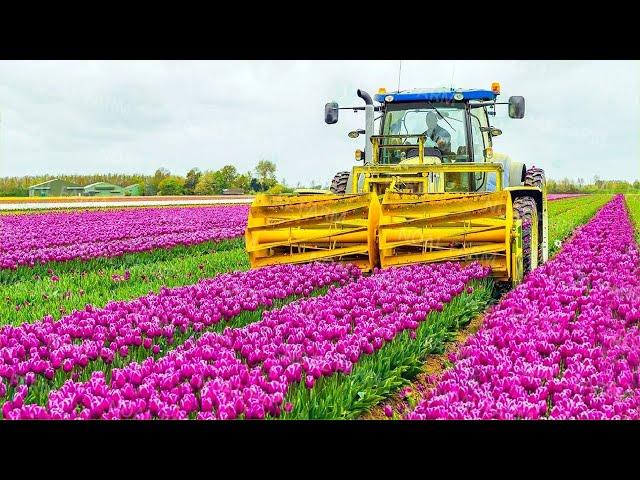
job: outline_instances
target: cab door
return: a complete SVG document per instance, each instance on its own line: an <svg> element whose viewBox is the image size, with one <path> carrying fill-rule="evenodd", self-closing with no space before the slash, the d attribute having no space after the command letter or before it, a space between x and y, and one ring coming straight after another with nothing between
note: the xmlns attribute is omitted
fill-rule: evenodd
<svg viewBox="0 0 640 480"><path fill-rule="evenodd" d="M470 111L471 137L474 163L491 162L492 142L489 132L489 125L486 107L480 106L474 108L471 104ZM488 178L489 174L483 173L468 174L472 176L474 191L486 191L488 183L492 183ZM495 186L495 179L493 182Z"/></svg>

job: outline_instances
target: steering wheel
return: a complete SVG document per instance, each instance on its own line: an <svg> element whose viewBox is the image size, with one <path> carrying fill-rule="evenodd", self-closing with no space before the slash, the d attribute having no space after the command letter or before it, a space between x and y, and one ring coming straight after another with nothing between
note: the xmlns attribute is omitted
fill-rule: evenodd
<svg viewBox="0 0 640 480"><path fill-rule="evenodd" d="M424 147L424 156L433 156L443 159L443 152L439 148L435 147ZM406 154L406 158L410 158L419 156L419 148L414 148L408 150Z"/></svg>

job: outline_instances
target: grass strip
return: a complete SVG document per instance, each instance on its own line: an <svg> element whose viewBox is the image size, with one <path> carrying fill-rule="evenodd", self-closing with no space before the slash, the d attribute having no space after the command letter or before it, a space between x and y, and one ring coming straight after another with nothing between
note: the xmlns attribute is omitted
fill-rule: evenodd
<svg viewBox="0 0 640 480"><path fill-rule="evenodd" d="M640 195L636 194L626 194L625 198L627 209L635 230L635 238L640 245Z"/></svg>
<svg viewBox="0 0 640 480"><path fill-rule="evenodd" d="M612 199L612 195L588 195L590 196L580 197L576 199L560 200L549 203L549 255L552 256L560 250L563 241L579 226L585 224L607 203ZM565 202L570 203L572 207L566 208ZM558 203L559 207L555 208Z"/></svg>
<svg viewBox="0 0 640 480"><path fill-rule="evenodd" d="M10 324L15 325L39 320L48 314L58 319L74 310L82 310L88 303L101 308L111 301L130 300L152 292L158 292L161 287L172 287L188 285L223 272L248 270L249 266L242 239L189 247L179 247L170 252L148 252L120 257L125 261L121 263L112 259L101 259L79 264L76 268L36 278L32 277L8 284L0 284L0 325Z"/></svg>

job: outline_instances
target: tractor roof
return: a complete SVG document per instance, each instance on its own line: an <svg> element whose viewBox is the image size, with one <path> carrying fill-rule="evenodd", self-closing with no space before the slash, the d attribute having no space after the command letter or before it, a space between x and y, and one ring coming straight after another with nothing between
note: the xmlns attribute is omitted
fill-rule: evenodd
<svg viewBox="0 0 640 480"><path fill-rule="evenodd" d="M374 96L375 100L380 103L385 103L387 97L392 96L392 102L417 102L421 101L440 102L468 101L469 100L481 100L490 101L495 100L497 94L490 90L482 89L463 89L441 88L439 89L419 89L394 92L379 93ZM463 96L462 100L457 100L453 97L460 92Z"/></svg>

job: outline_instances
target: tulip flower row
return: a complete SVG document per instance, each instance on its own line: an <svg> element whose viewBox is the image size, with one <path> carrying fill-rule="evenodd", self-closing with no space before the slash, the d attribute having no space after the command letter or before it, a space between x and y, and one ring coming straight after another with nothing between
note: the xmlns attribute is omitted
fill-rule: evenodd
<svg viewBox="0 0 640 480"><path fill-rule="evenodd" d="M333 284L344 284L360 274L358 267L318 263L303 265L280 265L252 271L223 274L190 286L161 290L159 294L151 294L129 302L111 302L101 309L88 305L84 311L77 311L57 321L47 316L44 321L0 328L0 381L0 399L7 394L7 388L16 387L23 381L29 386L38 381L39 390L49 391L53 379L59 382L85 371L90 363L98 361L101 365L122 364L127 360L161 353L161 348L173 344L177 337L187 337L194 332L201 332L241 314L273 306L275 300L311 294L313 290Z"/></svg>
<svg viewBox="0 0 640 480"><path fill-rule="evenodd" d="M27 403L28 387L23 385L18 388L12 402L7 402L3 408L4 418L102 418L109 419L132 418L181 418L218 419L275 417L296 407L283 401L290 385L301 382L311 389L318 378L340 372L347 375L362 356L374 353L404 331L415 331L431 311L441 311L446 303L466 289L469 281L488 276L489 270L476 264L466 267L453 263L435 265L419 265L379 271L368 277L362 277L343 288L330 287L326 295L293 302L280 309L264 312L262 320L241 328L227 328L221 333L206 333L197 339L189 339L184 344L158 360L150 357L139 363L135 362L121 369L113 369L110 380L101 372L94 372L88 382L67 381L60 389L50 392L46 407Z"/></svg>
<svg viewBox="0 0 640 480"><path fill-rule="evenodd" d="M584 194L577 194L548 194L547 197L548 200L551 201L568 198L572 198L579 197L583 195L585 195Z"/></svg>
<svg viewBox="0 0 640 480"><path fill-rule="evenodd" d="M23 267L17 271L0 270L0 325L11 324L17 326L25 322L39 321L48 314L57 320L76 310L84 309L87 304L100 308L112 301L131 300L152 292L157 292L163 287L171 288L193 284L202 279L209 278L221 273L246 270L249 265L242 238L217 242L208 242L197 245L177 247L169 250L155 250L126 255L121 257L93 259L87 262L73 261L51 265L54 269L41 265L27 269Z"/></svg>
<svg viewBox="0 0 640 480"><path fill-rule="evenodd" d="M437 386L408 417L412 419L535 419L542 418L571 419L640 419L640 384L639 380L640 350L640 258L622 196L617 196L585 226L581 227L555 258L529 274L521 285L507 295L497 307L486 316L483 326L451 359L456 365L443 375Z"/></svg>
<svg viewBox="0 0 640 480"><path fill-rule="evenodd" d="M85 260L97 257L112 257L159 248L169 248L179 245L191 245L209 241L215 241L241 236L246 226L248 206L241 205L223 207L141 208L106 211L60 212L25 215L9 215L0 217L3 235L0 239L0 268L15 268L21 265L33 266L39 263L68 261L75 258Z"/></svg>

